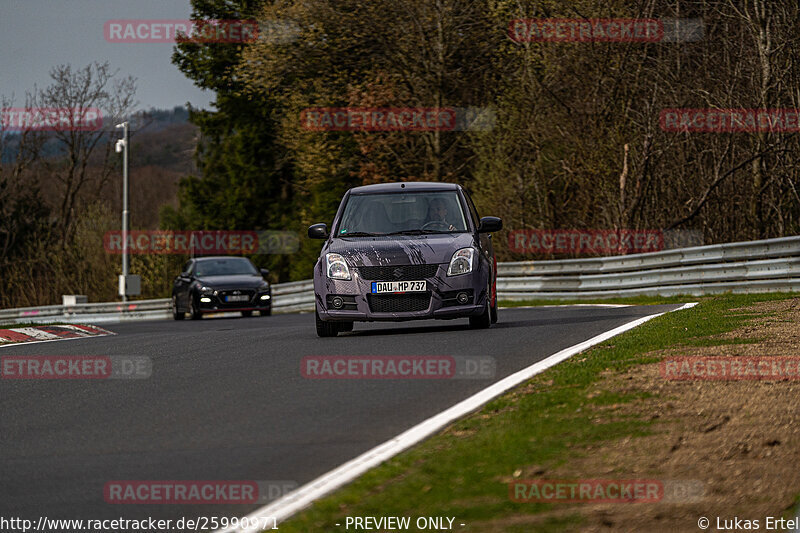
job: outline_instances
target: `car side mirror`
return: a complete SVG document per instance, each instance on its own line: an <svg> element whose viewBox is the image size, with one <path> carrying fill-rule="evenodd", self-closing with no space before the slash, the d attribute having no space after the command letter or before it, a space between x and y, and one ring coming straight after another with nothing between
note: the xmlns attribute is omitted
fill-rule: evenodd
<svg viewBox="0 0 800 533"><path fill-rule="evenodd" d="M260 272L263 278L268 276L270 272L269 269L263 268L262 269L261 267Z"/></svg>
<svg viewBox="0 0 800 533"><path fill-rule="evenodd" d="M312 239L327 239L329 235L328 232L327 225L324 223L319 223L313 225L308 228L308 237Z"/></svg>
<svg viewBox="0 0 800 533"><path fill-rule="evenodd" d="M502 229L502 220L498 217L487 216L481 218L478 229L478 233L491 233L499 231Z"/></svg>

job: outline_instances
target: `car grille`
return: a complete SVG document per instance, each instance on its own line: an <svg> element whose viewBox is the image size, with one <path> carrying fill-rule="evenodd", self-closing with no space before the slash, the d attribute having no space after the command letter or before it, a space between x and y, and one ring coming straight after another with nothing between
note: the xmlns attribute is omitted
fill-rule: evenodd
<svg viewBox="0 0 800 533"><path fill-rule="evenodd" d="M358 272L362 279L373 281L401 281L420 280L433 277L436 275L439 265L437 264L417 264L415 265L381 266L366 266L358 267Z"/></svg>
<svg viewBox="0 0 800 533"><path fill-rule="evenodd" d="M238 290L232 289L230 290L222 290L217 292L217 298L221 305L235 307L250 303L253 299L255 292L254 290L244 290L240 289ZM226 296L230 295L234 295L235 292L238 295L244 295L249 298L245 301L226 302L225 300Z"/></svg>
<svg viewBox="0 0 800 533"><path fill-rule="evenodd" d="M427 293L393 294L367 294L368 303L371 312L386 313L421 311L427 310L430 304L431 294Z"/></svg>

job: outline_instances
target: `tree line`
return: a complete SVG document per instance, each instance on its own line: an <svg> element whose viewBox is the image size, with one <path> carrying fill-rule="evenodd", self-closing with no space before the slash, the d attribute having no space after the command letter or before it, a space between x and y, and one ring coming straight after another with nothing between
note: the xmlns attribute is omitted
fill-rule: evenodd
<svg viewBox="0 0 800 533"><path fill-rule="evenodd" d="M800 5L790 0L574 0L404 0L192 0L192 18L200 20L257 20L261 28L282 29L279 39L269 30L250 43L179 42L171 61L189 80L217 95L211 109L189 109L195 162L157 217L162 230L284 230L303 234L310 223L331 221L343 193L352 186L399 180L457 181L471 191L481 214L503 216L505 229L495 240L500 260L542 259L510 250L507 231L529 229L666 229L700 231L706 244L794 235L800 228L800 196L798 192L798 129L745 131L676 131L663 127L664 110L709 109L800 109ZM116 268L117 256L92 259L103 268L79 268L86 254L81 232L118 228L116 211L76 218L75 204L88 183L103 183L118 161L86 167L86 159L106 161L108 146L102 143L72 145L67 137L60 141L71 157L37 160L37 136L32 133L14 162L4 159L0 176L0 307L23 302L51 303L59 288L72 284L96 299L112 299L114 287L93 272ZM478 127L406 131L341 131L308 127L301 118L311 108L446 108L490 118ZM519 38L514 20L588 21L614 19L660 21L673 38L642 40L542 40ZM309 278L320 243L304 239L298 253L256 257L257 264L271 269L274 282ZM109 67L54 73L54 86L77 85L89 74L103 96L122 109L132 81L109 77ZM148 296L167 296L176 258L137 258ZM58 181L47 203L34 201L37 180L19 182L35 168ZM37 246L62 250L45 262ZM675 35L675 24L693 31Z"/></svg>
<svg viewBox="0 0 800 533"><path fill-rule="evenodd" d="M482 214L502 215L507 229L681 229L701 231L706 244L797 234L800 221L797 131L722 132L666 131L659 122L664 109L798 109L800 93L798 2L761 0L629 1L365 0L193 1L194 17L209 19L251 18L276 24L289 22L296 31L291 39L261 39L237 46L185 43L178 45L172 60L195 83L217 93L216 110L191 114L203 135L197 154L200 171L182 182L180 207L167 213L164 221L177 227L291 229L302 233L308 224L331 220L343 192L353 186L395 180L457 181L471 191ZM463 131L319 131L302 126L303 110L321 108L451 107L490 110L493 127ZM512 20L557 18L578 21L619 18L663 21L673 38L646 42L540 42L514 38ZM308 279L319 245L307 241L298 255L270 259L282 279ZM503 261L531 258L508 250L505 234L496 241Z"/></svg>
<svg viewBox="0 0 800 533"><path fill-rule="evenodd" d="M112 68L108 63L94 63L81 67L58 65L51 69L49 85L29 91L21 102L6 96L0 98L3 119L0 123L0 308L54 304L60 302L61 294L85 294L93 301L107 301L116 299L116 279L121 270L119 256L106 252L103 238L107 231L119 230L121 205L121 156L114 152L114 144L121 132L113 126L124 119L132 122L132 153L131 222L133 227L158 228L160 207L166 202L176 203L179 176L193 171L192 158L196 128L186 122L186 109L148 112L137 111L136 80ZM132 268L142 275L145 295L161 295L169 290L171 277L180 264L180 257L133 257ZM99 109L103 120L84 121L89 115L95 120Z"/></svg>

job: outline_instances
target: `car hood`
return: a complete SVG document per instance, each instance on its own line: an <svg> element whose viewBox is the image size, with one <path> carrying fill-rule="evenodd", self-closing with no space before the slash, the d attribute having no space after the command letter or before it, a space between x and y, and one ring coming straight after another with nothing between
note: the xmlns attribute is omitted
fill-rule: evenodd
<svg viewBox="0 0 800 533"><path fill-rule="evenodd" d="M455 250L475 245L472 233L454 233L413 236L397 235L382 237L368 237L334 238L328 247L327 252L341 254L350 266L384 266L397 265L441 263L449 263Z"/></svg>
<svg viewBox="0 0 800 533"><path fill-rule="evenodd" d="M261 276L255 275L224 275L222 276L210 276L198 277L197 280L204 285L208 286L215 289L252 288L258 288L264 280Z"/></svg>

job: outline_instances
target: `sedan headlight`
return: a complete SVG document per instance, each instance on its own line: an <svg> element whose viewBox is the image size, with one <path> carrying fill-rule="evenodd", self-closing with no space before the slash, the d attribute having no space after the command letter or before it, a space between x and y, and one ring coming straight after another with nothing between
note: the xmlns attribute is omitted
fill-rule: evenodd
<svg viewBox="0 0 800 533"><path fill-rule="evenodd" d="M447 276L455 276L468 273L473 270L473 260L475 252L474 248L463 248L458 250L453 254L447 272Z"/></svg>
<svg viewBox="0 0 800 533"><path fill-rule="evenodd" d="M351 277L349 269L344 259L340 254L332 253L328 253L326 256L326 268L327 276L332 279L345 280L351 280Z"/></svg>
<svg viewBox="0 0 800 533"><path fill-rule="evenodd" d="M261 290L268 290L270 286L269 283L270 282L264 281L263 280L259 286L260 291Z"/></svg>
<svg viewBox="0 0 800 533"><path fill-rule="evenodd" d="M199 284L197 289L200 293L205 294L214 292L213 291L213 289L204 285Z"/></svg>

